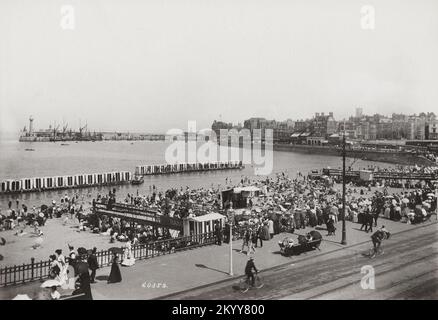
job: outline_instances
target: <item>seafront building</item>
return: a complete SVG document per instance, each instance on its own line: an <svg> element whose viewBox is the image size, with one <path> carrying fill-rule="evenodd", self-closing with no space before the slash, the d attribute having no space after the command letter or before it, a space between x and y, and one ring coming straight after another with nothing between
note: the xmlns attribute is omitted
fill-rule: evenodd
<svg viewBox="0 0 438 320"><path fill-rule="evenodd" d="M438 140L438 120L436 116L433 112L410 115L398 114L394 114L387 116L378 114L370 115L363 114L363 108L356 108L355 114L347 119L340 120L336 120L332 111L326 114L324 112L316 113L312 118L295 120L288 119L284 121L270 120L260 117L255 117L245 120L243 128L248 129L252 134L255 129L273 129L274 143L282 143L298 145L327 145L339 143L339 137L345 133L349 140L362 141L389 140L409 141L414 140L423 141ZM220 121L214 121L211 129L218 133L222 129L236 129L240 130L243 127Z"/></svg>

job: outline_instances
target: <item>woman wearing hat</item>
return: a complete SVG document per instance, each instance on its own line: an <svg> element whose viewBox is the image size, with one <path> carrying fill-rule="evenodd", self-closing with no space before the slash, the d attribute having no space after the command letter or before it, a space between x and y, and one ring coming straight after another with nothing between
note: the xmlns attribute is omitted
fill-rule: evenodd
<svg viewBox="0 0 438 320"><path fill-rule="evenodd" d="M107 282L108 284L113 283L117 283L122 281L122 278L119 266L118 265L118 258L116 253L113 253L113 259L110 274Z"/></svg>
<svg viewBox="0 0 438 320"><path fill-rule="evenodd" d="M66 263L66 261L64 255L62 255L62 251L61 249L57 249L55 252L56 254L56 258L60 268L59 278L61 283L63 284L64 283L68 280L67 272L68 266Z"/></svg>
<svg viewBox="0 0 438 320"><path fill-rule="evenodd" d="M129 239L126 243L124 250L124 253L122 263L123 266L131 266L135 264L135 260L134 256L132 252L132 245L130 240Z"/></svg>
<svg viewBox="0 0 438 320"><path fill-rule="evenodd" d="M57 260L56 257L56 255L50 255L49 259L50 261L49 273L49 277L52 279L58 278L62 268L61 266Z"/></svg>

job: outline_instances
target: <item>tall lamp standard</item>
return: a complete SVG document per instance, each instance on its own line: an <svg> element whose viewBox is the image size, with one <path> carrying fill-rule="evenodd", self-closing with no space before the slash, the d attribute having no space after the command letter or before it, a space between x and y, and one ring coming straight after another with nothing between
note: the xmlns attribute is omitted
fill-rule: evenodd
<svg viewBox="0 0 438 320"><path fill-rule="evenodd" d="M435 194L436 208L435 210L436 214L436 218L438 221L438 181L436 181L435 184ZM438 167L438 154L436 157L436 164Z"/></svg>
<svg viewBox="0 0 438 320"><path fill-rule="evenodd" d="M229 220L229 263L230 261L229 270L229 275L232 276L233 276L233 248L232 244L233 226L233 222L234 218L232 206L232 202L230 202L230 207L228 216Z"/></svg>
<svg viewBox="0 0 438 320"><path fill-rule="evenodd" d="M343 185L342 202L342 237L341 244L345 245L347 244L346 237L346 225L345 221L346 195L346 143L345 124L345 120L344 122L343 145L342 150L343 165L342 180Z"/></svg>

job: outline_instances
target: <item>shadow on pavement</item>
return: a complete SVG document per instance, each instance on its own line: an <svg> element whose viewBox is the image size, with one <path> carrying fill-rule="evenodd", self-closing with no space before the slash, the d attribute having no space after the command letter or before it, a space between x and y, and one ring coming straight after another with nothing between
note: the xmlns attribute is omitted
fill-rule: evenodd
<svg viewBox="0 0 438 320"><path fill-rule="evenodd" d="M201 268L207 269L218 272L228 275L228 273L221 270L220 270L206 266L202 264L195 264L196 267Z"/></svg>

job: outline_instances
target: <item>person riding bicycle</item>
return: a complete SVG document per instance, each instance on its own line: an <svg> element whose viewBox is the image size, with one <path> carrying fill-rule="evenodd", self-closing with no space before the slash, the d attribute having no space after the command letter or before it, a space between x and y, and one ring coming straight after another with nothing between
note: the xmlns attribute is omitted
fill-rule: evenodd
<svg viewBox="0 0 438 320"><path fill-rule="evenodd" d="M381 244L384 239L388 239L390 237L390 233L389 232L385 227L386 226L382 226L381 229L377 230L371 237L373 243L374 253L377 253L378 249L380 248Z"/></svg>
<svg viewBox="0 0 438 320"><path fill-rule="evenodd" d="M258 271L254 263L254 258L252 257L251 256L247 263L245 269L245 273L247 277L247 282L250 278L251 280L251 286L254 286L255 282L255 278L253 273L252 270L254 269L255 272L258 273Z"/></svg>

